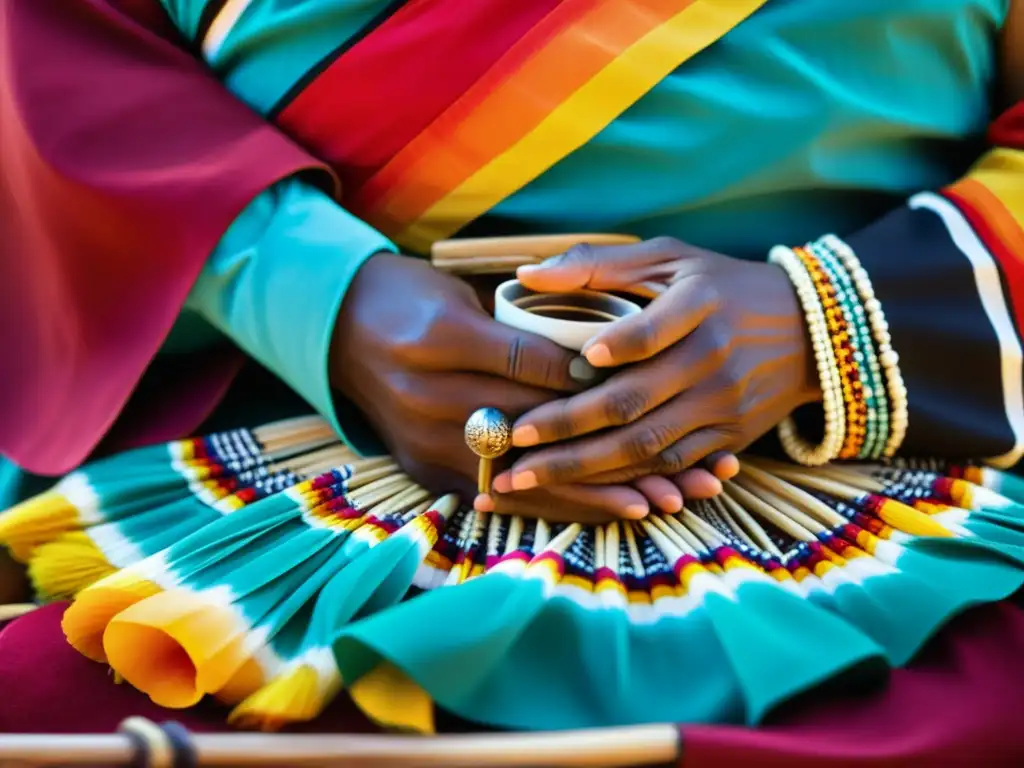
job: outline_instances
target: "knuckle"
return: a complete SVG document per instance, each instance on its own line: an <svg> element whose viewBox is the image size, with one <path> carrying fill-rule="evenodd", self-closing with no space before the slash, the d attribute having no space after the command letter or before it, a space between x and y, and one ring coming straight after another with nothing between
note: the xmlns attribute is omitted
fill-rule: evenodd
<svg viewBox="0 0 1024 768"><path fill-rule="evenodd" d="M720 294L713 278L709 275L703 275L696 283L694 287L694 293L696 300L709 309L714 310L720 306L721 299Z"/></svg>
<svg viewBox="0 0 1024 768"><path fill-rule="evenodd" d="M672 475L680 473L692 466L693 462L690 457L688 452L684 446L678 443L662 451L657 455L656 470L659 474Z"/></svg>
<svg viewBox="0 0 1024 768"><path fill-rule="evenodd" d="M725 397L728 404L732 406L736 406L742 401L745 388L745 380L736 366L728 365L722 369L719 377L720 383L720 391Z"/></svg>
<svg viewBox="0 0 1024 768"><path fill-rule="evenodd" d="M508 347L506 360L507 376L512 380L517 381L521 379L525 371L526 361L525 341L521 336L517 335L512 338Z"/></svg>
<svg viewBox="0 0 1024 768"><path fill-rule="evenodd" d="M644 392L634 389L627 390L609 395L605 403L605 414L610 425L620 426L634 422L642 416L648 409L648 397Z"/></svg>
<svg viewBox="0 0 1024 768"><path fill-rule="evenodd" d="M565 262L581 264L589 263L593 258L593 247L588 243L579 243L570 247L561 257Z"/></svg>
<svg viewBox="0 0 1024 768"><path fill-rule="evenodd" d="M550 481L556 483L565 482L580 477L583 471L583 463L578 458L571 456L557 457L548 463L548 473Z"/></svg>
<svg viewBox="0 0 1024 768"><path fill-rule="evenodd" d="M717 368L726 368L731 356L733 346L732 335L727 329L723 328L721 323L709 320L705 325L707 357L710 363Z"/></svg>
<svg viewBox="0 0 1024 768"><path fill-rule="evenodd" d="M645 462L659 455L669 440L668 430L661 427L648 426L635 431L624 443L624 450L631 463L638 463Z"/></svg>
<svg viewBox="0 0 1024 768"><path fill-rule="evenodd" d="M652 357L658 349L658 328L648 315L636 315L636 321L631 324L625 339L625 345L634 356L642 358Z"/></svg>
<svg viewBox="0 0 1024 768"><path fill-rule="evenodd" d="M539 342L524 335L518 334L513 337L508 346L506 357L506 377L512 381L528 383L559 389L563 387L568 377L568 363L564 364L561 356L547 352Z"/></svg>
<svg viewBox="0 0 1024 768"><path fill-rule="evenodd" d="M577 434L577 423L567 403L563 402L559 407L558 412L551 417L550 428L553 438L558 441L568 440Z"/></svg>
<svg viewBox="0 0 1024 768"><path fill-rule="evenodd" d="M429 354L431 343L428 330L425 328L416 333L404 335L398 338L393 339L388 348L391 358L401 363L415 365L421 363Z"/></svg>
<svg viewBox="0 0 1024 768"><path fill-rule="evenodd" d="M388 386L395 402L400 410L410 411L419 414L429 414L434 408L435 404L425 384L419 377L399 374L388 378Z"/></svg>

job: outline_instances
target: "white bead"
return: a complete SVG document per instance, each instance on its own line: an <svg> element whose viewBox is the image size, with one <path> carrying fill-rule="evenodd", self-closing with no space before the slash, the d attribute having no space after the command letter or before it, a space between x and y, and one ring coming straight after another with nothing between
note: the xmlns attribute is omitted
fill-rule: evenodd
<svg viewBox="0 0 1024 768"><path fill-rule="evenodd" d="M893 368L899 363L899 357L897 353L890 348L880 354L880 361L884 368Z"/></svg>

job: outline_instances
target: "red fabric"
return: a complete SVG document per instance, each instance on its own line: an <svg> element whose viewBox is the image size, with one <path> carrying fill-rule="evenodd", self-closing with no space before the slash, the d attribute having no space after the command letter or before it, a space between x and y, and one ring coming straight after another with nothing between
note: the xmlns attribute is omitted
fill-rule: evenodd
<svg viewBox="0 0 1024 768"><path fill-rule="evenodd" d="M31 472L56 475L82 462L111 426L165 338L208 254L246 203L275 180L319 163L232 97L194 58L168 39L155 0L79 0L75 2L7 2L0 4L0 239L4 253L0 261L0 357L0 452ZM181 423L176 431L185 433L197 425Z"/></svg>
<svg viewBox="0 0 1024 768"><path fill-rule="evenodd" d="M1024 149L1024 101L1020 101L1004 112L991 126L988 133L989 142L993 145L1018 149Z"/></svg>
<svg viewBox="0 0 1024 768"><path fill-rule="evenodd" d="M887 689L874 693L831 698L815 696L785 710L771 725L757 730L728 727L683 727L684 768L711 768L747 765L765 768L820 765L836 768L859 766L902 768L911 766L988 767L1024 765L1024 612L1007 603L977 609L958 619L929 644L910 667L894 671Z"/></svg>
<svg viewBox="0 0 1024 768"><path fill-rule="evenodd" d="M339 171L344 189L362 183L431 123L551 11L561 5L578 4L582 0L517 0L475 0L471 3L456 3L449 0L411 0L326 68L283 109L276 120L279 125ZM407 55L416 50L425 52L422 56Z"/></svg>
<svg viewBox="0 0 1024 768"><path fill-rule="evenodd" d="M770 726L757 730L734 727L683 727L684 768L705 768L747 765L761 768L827 765L831 768L854 766L929 766L994 768L1021 764L1024 759L1024 613L1009 604L981 607L953 622L908 669L895 671L886 690L843 696L817 695L783 710ZM64 605L49 606L9 624L0 635L0 733L106 733L129 715L141 715L157 721L176 719L195 731L226 731L224 710L209 704L186 711L163 710L127 685L114 685L104 667L80 656L66 644L59 626ZM340 699L316 722L302 729L311 732L373 732L373 727L344 699Z"/></svg>
<svg viewBox="0 0 1024 768"><path fill-rule="evenodd" d="M110 454L138 447L172 441L199 430L222 400L246 362L245 357L232 347L220 346L215 348L189 354L158 357L148 368L116 422L97 448L96 454ZM180 396L187 391L188 397Z"/></svg>

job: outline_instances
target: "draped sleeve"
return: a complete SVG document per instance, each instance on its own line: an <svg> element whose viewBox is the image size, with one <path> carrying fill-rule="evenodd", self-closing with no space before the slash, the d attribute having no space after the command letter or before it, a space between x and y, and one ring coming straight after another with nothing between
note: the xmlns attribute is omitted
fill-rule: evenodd
<svg viewBox="0 0 1024 768"><path fill-rule="evenodd" d="M281 179L303 173L318 187L331 191L335 181L327 169L233 97L180 45L156 0L78 0L74 2L7 2L0 5L0 238L4 251L0 264L0 350L0 452L30 471L55 475L84 460L118 416L170 330L206 260L233 221L252 199Z"/></svg>
<svg viewBox="0 0 1024 768"><path fill-rule="evenodd" d="M945 188L912 196L904 206L847 239L866 269L883 307L908 391L909 429L901 452L915 456L947 456L986 459L1001 467L1015 466L1024 454L1024 167L1024 104L1021 100L996 119L988 132L989 148L964 177Z"/></svg>

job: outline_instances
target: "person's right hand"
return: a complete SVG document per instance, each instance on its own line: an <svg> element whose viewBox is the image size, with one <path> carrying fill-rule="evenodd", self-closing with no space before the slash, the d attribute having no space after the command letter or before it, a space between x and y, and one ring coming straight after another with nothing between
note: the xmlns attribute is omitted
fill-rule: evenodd
<svg viewBox="0 0 1024 768"><path fill-rule="evenodd" d="M511 420L546 402L582 388L568 374L572 353L543 338L498 323L483 310L473 288L463 281L441 272L421 260L384 253L372 257L360 270L346 296L335 327L330 366L331 384L360 408L404 470L423 485L437 492L457 491L469 500L475 497L478 459L464 443L464 424L473 411L486 405L501 409ZM496 511L583 521L644 517L651 507L641 490L624 485L558 487L504 499Z"/></svg>

